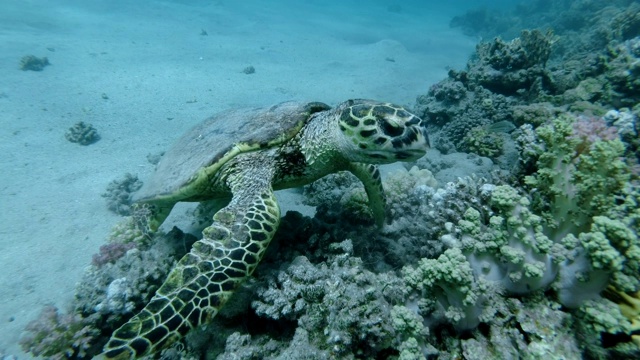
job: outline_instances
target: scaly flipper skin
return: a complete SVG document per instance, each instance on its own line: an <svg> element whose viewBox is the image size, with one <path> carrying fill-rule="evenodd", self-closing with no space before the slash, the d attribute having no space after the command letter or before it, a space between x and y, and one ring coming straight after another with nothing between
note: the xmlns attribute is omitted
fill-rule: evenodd
<svg viewBox="0 0 640 360"><path fill-rule="evenodd" d="M371 209L376 225L380 228L384 225L386 206L386 199L379 171L377 166L371 164L355 163L350 163L348 170L358 178L363 184L368 197L369 207Z"/></svg>
<svg viewBox="0 0 640 360"><path fill-rule="evenodd" d="M273 170L262 162L261 174L255 174L256 170L248 166L236 166L241 160L232 162L230 166L239 170L229 171L226 180L233 194L231 202L213 216L213 224L203 231L203 239L195 243L190 253L181 259L151 301L144 309L116 331L105 347L104 357L120 359L134 358L159 351L182 337L191 329L201 324L209 322L218 312L242 281L253 273L280 223L280 211L271 186ZM260 154L253 154L247 157L259 161Z"/></svg>

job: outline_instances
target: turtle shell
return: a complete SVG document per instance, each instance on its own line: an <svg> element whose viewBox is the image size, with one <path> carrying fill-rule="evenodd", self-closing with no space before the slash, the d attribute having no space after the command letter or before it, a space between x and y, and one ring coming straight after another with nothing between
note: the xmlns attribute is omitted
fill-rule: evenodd
<svg viewBox="0 0 640 360"><path fill-rule="evenodd" d="M266 108L249 108L228 110L210 117L194 127L180 138L163 156L159 162L153 175L134 196L134 202L149 202L162 200L175 202L197 197L206 185L206 181L225 163L237 154L271 147L284 143L297 134L310 118L311 114L329 109L328 105L318 102L285 102Z"/></svg>

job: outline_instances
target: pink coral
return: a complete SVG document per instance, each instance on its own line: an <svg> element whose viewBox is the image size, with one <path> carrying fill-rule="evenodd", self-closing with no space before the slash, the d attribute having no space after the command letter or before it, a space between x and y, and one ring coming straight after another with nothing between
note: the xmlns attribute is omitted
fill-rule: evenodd
<svg viewBox="0 0 640 360"><path fill-rule="evenodd" d="M589 116L579 116L576 121L573 122L573 134L570 138L578 139L577 150L579 154L588 151L593 143L600 141L614 140L618 138L618 131L616 127L610 126L607 125L606 121L601 118Z"/></svg>
<svg viewBox="0 0 640 360"><path fill-rule="evenodd" d="M70 358L75 356L84 357L91 346L99 334L99 330L87 325L82 317L76 314L65 314L61 315L53 304L44 307L39 317L27 325L25 334L20 341L20 344L25 351L37 356L43 356L53 359L59 359Z"/></svg>
<svg viewBox="0 0 640 360"><path fill-rule="evenodd" d="M102 245L99 250L99 254L94 254L92 260L92 264L97 267L100 267L108 263L113 262L125 255L127 251L128 251L136 247L136 243L109 243L111 244Z"/></svg>

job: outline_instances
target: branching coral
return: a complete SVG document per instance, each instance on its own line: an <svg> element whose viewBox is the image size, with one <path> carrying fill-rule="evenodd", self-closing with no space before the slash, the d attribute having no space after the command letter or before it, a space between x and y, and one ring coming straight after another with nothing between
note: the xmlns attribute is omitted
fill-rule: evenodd
<svg viewBox="0 0 640 360"><path fill-rule="evenodd" d="M334 250L342 249L348 253L333 256L325 263L314 265L305 257L298 257L285 269L278 271L276 278L270 279L270 287L258 289L255 300L252 305L258 315L273 319L296 320L300 328L317 335L311 342L320 349L325 349L339 357L358 349L365 352L364 357L370 356L392 345L395 338L395 332L389 313L391 309L390 298L401 297L401 287L391 281L390 275L381 274L377 275L363 269L361 260L350 256L352 249L351 240L333 246Z"/></svg>
<svg viewBox="0 0 640 360"><path fill-rule="evenodd" d="M100 246L98 254L94 254L92 258L92 266L100 267L108 263L112 263L126 254L126 252L136 247L136 243L130 242L128 243L113 243L107 244Z"/></svg>
<svg viewBox="0 0 640 360"><path fill-rule="evenodd" d="M91 264L99 268L108 263L114 263L126 254L130 250L144 246L149 242L150 238L139 230L131 217L127 217L122 221L114 226L108 239L108 243L100 246L98 253L93 255Z"/></svg>

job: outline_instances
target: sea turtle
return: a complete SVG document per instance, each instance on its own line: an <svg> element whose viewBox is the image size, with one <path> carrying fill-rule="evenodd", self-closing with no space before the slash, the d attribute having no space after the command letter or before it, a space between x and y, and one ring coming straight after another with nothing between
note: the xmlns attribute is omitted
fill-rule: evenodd
<svg viewBox="0 0 640 360"><path fill-rule="evenodd" d="M136 215L145 214L143 223L153 232L165 220L175 203L182 201L201 201L217 199L224 203L213 217L212 224L202 231L203 236L177 264L166 280L143 310L114 332L100 358L133 358L157 352L184 336L189 330L212 319L242 281L254 271L279 225L280 211L273 190L297 187L310 183L328 174L346 170L351 172L364 184L374 218L379 227L383 225L385 200L377 164L416 160L425 154L429 144L424 121L400 106L389 103L358 99L345 101L334 108L319 102L286 102L271 107L231 110L214 115L189 131L162 157L153 176L136 195Z"/></svg>

